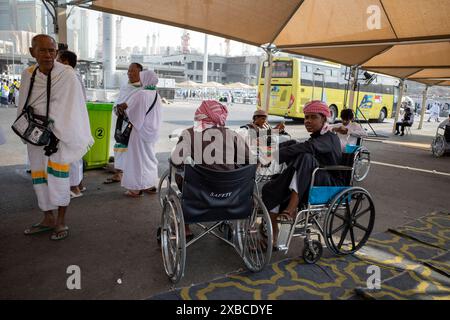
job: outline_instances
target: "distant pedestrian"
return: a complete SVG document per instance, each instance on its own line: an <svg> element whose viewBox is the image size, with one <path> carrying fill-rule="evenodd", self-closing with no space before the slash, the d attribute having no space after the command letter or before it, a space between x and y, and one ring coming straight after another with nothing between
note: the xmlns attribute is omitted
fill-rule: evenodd
<svg viewBox="0 0 450 320"><path fill-rule="evenodd" d="M4 81L1 87L1 98L0 102L3 106L4 105L8 106L9 102L9 91L10 93L9 85L9 81Z"/></svg>
<svg viewBox="0 0 450 320"><path fill-rule="evenodd" d="M439 122L439 118L440 108L438 103L436 102L434 102L431 107L430 112L430 116L427 122L429 122L432 120L430 119L435 119L436 122Z"/></svg>

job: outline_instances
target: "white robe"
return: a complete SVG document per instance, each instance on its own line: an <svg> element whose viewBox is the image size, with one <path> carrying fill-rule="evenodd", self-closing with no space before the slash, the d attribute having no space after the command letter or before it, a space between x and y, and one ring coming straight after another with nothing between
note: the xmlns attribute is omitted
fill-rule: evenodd
<svg viewBox="0 0 450 320"><path fill-rule="evenodd" d="M160 100L159 96L153 108L146 116L146 113L155 99L156 90L141 90L131 97L127 103L128 107L125 111L133 126L128 146L128 150L125 154L123 171L122 186L130 190L142 190L156 186L158 178L157 166L158 162L155 153L155 146L158 139L162 120L161 113L162 113Z"/></svg>
<svg viewBox="0 0 450 320"><path fill-rule="evenodd" d="M116 105L127 102L128 99L137 92L141 88L129 83L120 88L119 95L116 101ZM125 154L127 150L127 147L121 144L117 143L114 146L114 166L116 169L123 170L124 164ZM114 126L115 129L115 123Z"/></svg>
<svg viewBox="0 0 450 320"><path fill-rule="evenodd" d="M70 186L78 186L81 182L83 178L83 160L81 159L79 160L71 163L70 168L69 174L70 180ZM76 74L82 89L83 95L84 100L87 101L86 91L80 74L77 72ZM86 107L86 105L83 106Z"/></svg>
<svg viewBox="0 0 450 320"><path fill-rule="evenodd" d="M48 157L44 155L44 147L40 147L29 144L27 146L33 184L38 200L39 207L43 211L53 210L60 206L68 206L70 202L70 186L69 173L70 163L77 161L86 153L94 141L91 134L88 115L81 87L72 67L55 62L51 75L52 76L49 117L53 122L52 131L59 140L57 152ZM33 107L35 114L45 115L47 106L47 76L37 70L33 89L28 104ZM31 77L36 65L25 70L22 74L21 92L18 109L18 115L23 110L29 89Z"/></svg>
<svg viewBox="0 0 450 320"><path fill-rule="evenodd" d="M53 69L51 73L52 77L49 118L53 121L53 127L52 131L59 140L58 146L58 150L61 154L61 160L65 163L69 163L82 158L94 141L92 137L89 123L89 119L81 86L73 68L55 61ZM37 70L33 90L30 98L28 104L32 106L35 114L42 115L46 114L47 97L46 93L47 83L47 76ZM21 92L17 114L19 115L22 111L28 94L31 77L36 66L29 67L22 73L21 84Z"/></svg>

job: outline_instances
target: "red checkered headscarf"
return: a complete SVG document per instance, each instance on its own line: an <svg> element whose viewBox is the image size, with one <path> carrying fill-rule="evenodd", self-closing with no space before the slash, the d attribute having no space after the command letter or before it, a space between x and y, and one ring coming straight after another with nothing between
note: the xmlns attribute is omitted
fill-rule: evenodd
<svg viewBox="0 0 450 320"><path fill-rule="evenodd" d="M304 110L304 114L312 113L316 113L321 114L328 118L329 116L330 118L331 114L328 106L325 102L317 100L315 100L308 102L304 107L303 112Z"/></svg>
<svg viewBox="0 0 450 320"><path fill-rule="evenodd" d="M202 131L208 128L215 126L224 126L228 115L228 111L226 107L220 103L214 100L204 100L196 111L195 114L194 119L197 123L194 129L197 131Z"/></svg>

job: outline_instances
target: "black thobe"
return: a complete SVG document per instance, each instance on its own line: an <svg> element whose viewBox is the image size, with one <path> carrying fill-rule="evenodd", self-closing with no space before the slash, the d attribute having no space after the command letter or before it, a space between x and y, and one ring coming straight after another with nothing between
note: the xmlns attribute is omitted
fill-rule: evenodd
<svg viewBox="0 0 450 320"><path fill-rule="evenodd" d="M341 164L342 155L340 141L336 134L331 132L327 132L322 135L318 132L312 134L310 139L304 142L299 142L292 140L280 144L279 155L279 162L288 164L288 168L263 186L262 193L262 197L266 206L269 211L279 205L283 208L287 205L291 194L289 187L295 172L297 172L297 183L300 200L299 206L303 204L307 203L313 170L320 166L329 166ZM344 178L341 172L330 172L322 170L316 173L314 185L323 185L338 186L344 184Z"/></svg>

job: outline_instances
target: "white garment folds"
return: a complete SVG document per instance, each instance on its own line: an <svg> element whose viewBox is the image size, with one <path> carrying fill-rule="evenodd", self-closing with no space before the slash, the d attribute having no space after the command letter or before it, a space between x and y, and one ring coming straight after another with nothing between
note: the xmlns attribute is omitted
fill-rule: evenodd
<svg viewBox="0 0 450 320"><path fill-rule="evenodd" d="M121 87L120 90L119 95L116 101L116 105L123 103L126 103L129 98L140 89L142 89L134 84L127 83L127 84ZM124 153L128 150L127 146L117 143L114 146L114 166L116 169L123 170L124 164ZM115 129L115 122L114 124L113 133Z"/></svg>

